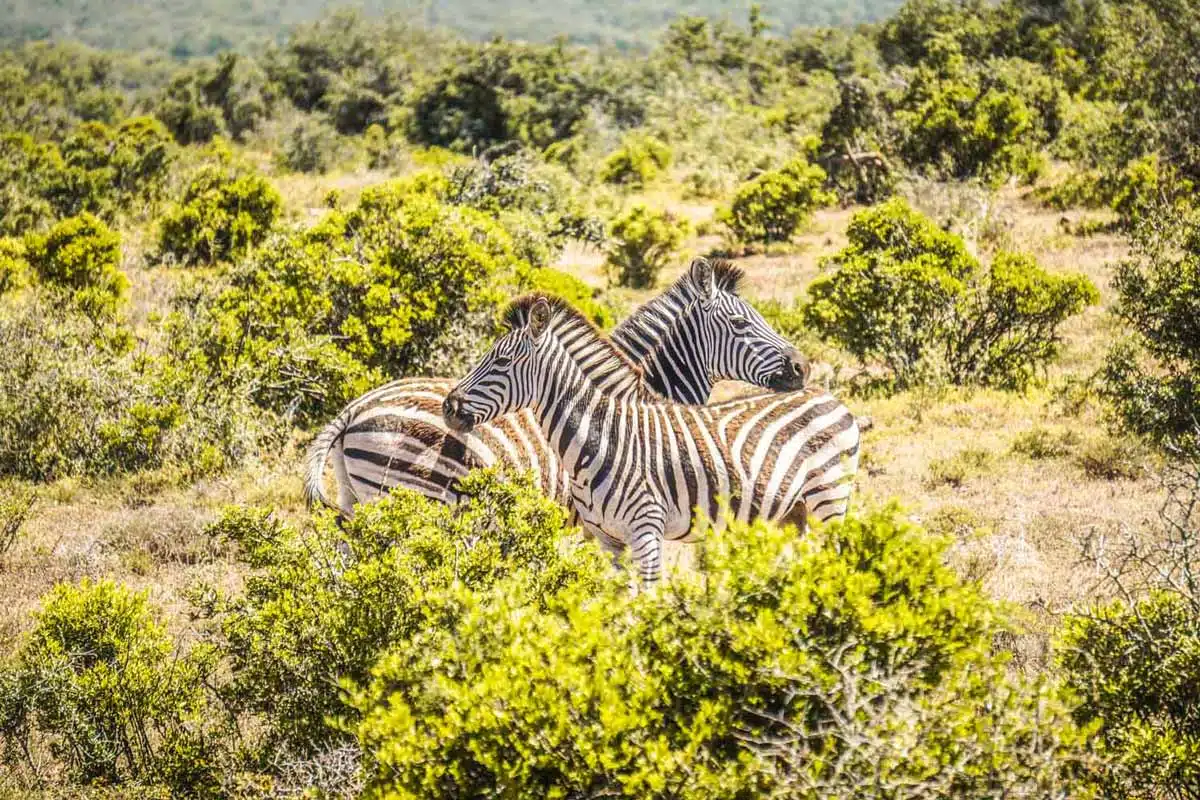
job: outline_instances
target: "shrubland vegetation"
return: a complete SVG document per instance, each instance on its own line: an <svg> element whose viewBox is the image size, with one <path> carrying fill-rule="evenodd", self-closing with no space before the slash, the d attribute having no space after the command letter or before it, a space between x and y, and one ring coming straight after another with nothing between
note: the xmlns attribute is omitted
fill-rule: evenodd
<svg viewBox="0 0 1200 800"><path fill-rule="evenodd" d="M15 43L0 54L0 571L12 587L0 589L0 794L104 792L118 796L325 797L768 796L1190 796L1196 785L1200 443L1200 234L1191 191L1200 175L1195 76L1200 8L1189 0L1067 2L911 0L871 27L792 29L792 10L750 7L744 20L667 17L653 4L629 12L622 27L570 2L535 20L510 5L506 24L532 41L467 41L415 19L335 12L251 47L252 26L195 7L165 34L153 4L123 46L151 44L192 60L58 42ZM746 524L709 536L658 592L638 594L521 476L473 476L457 509L398 493L343 524L301 511L294 481L299 445L352 397L395 376L457 375L496 333L498 307L531 288L563 295L604 329L654 292L690 254L730 255L747 271L747 292L775 327L830 367L821 381L878 419L863 448L864 503L848 521L810 533ZM1032 541L1073 548L1100 584L1065 601L1005 593L1005 553ZM62 31L71 4L38 15L10 2L0 34L20 41ZM120 3L80 34L105 45L128 32ZM895 7L866 3L844 12L858 20ZM645 47L635 57L579 41ZM1032 638L1044 651L1030 660L1018 643ZM476 34L498 17L471 14Z"/></svg>

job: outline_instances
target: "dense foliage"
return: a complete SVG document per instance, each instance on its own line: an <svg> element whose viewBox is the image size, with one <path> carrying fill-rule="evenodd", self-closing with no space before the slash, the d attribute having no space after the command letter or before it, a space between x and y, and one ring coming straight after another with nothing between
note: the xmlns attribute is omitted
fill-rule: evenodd
<svg viewBox="0 0 1200 800"><path fill-rule="evenodd" d="M786 242L794 236L816 208L832 203L834 197L822 188L827 175L820 167L811 164L802 155L777 170L768 171L742 186L737 190L729 207L717 211L717 220L726 226L735 239L742 242Z"/></svg>
<svg viewBox="0 0 1200 800"><path fill-rule="evenodd" d="M453 358L455 325L476 325L489 330L501 283L513 280L522 264L506 231L495 220L473 209L447 205L403 182L370 189L352 211L333 211L307 231L273 237L256 255L232 268L226 279L195 296L181 298L181 313L176 316L176 349L202 354L198 366L215 380L244 382L259 405L310 423L335 411L358 394L392 376L419 373L443 358ZM457 346L479 346L476 339Z"/></svg>
<svg viewBox="0 0 1200 800"><path fill-rule="evenodd" d="M261 716L268 730L267 746L313 752L345 737L327 721L347 713L340 681L365 681L379 654L393 645L409 646L421 632L450 626L463 612L452 596L455 590L487 593L494 584L510 577L521 582L533 605L565 582L593 581L604 567L598 554L588 550L565 554L559 550L566 513L525 481L505 482L481 473L464 483L465 502L454 509L406 492L365 508L345 528L329 517L319 520L312 531L298 531L255 509L231 509L208 533L235 541L247 562L262 571L249 581L243 593L215 604L220 650L229 657L234 681L222 691L233 708Z"/></svg>
<svg viewBox="0 0 1200 800"><path fill-rule="evenodd" d="M50 737L54 754L69 776L80 783L143 780L171 785L191 794L205 789L205 757L210 748L202 729L200 712L205 700L203 681L211 669L211 653L203 647L181 655L147 603L146 595L107 581L95 582L85 580L77 585L60 584L44 599L33 630L22 643L11 664L0 667L0 734L7 752L31 758L37 737Z"/></svg>
<svg viewBox="0 0 1200 800"><path fill-rule="evenodd" d="M616 217L610 224L608 262L613 271L617 285L633 288L646 288L653 287L662 268L673 259L689 228L687 221L676 217L669 212L652 210L643 204L636 204L623 214Z"/></svg>
<svg viewBox="0 0 1200 800"><path fill-rule="evenodd" d="M1099 300L1097 289L1083 276L1059 276L1046 273L1027 255L999 252L986 267L968 253L962 239L939 228L898 198L854 216L847 230L849 245L823 264L833 271L812 283L805 316L814 329L865 361L879 361L888 368L897 386L904 387L930 380L966 384L1024 386L1057 353L1061 322Z"/></svg>
<svg viewBox="0 0 1200 800"><path fill-rule="evenodd" d="M229 163L216 163L203 165L191 175L180 199L164 212L160 222L159 247L161 257L183 265L210 264L243 255L265 239L279 215L282 201L276 189L261 176Z"/></svg>
<svg viewBox="0 0 1200 800"><path fill-rule="evenodd" d="M681 575L655 593L630 597L623 581L567 582L535 611L527 577L515 574L486 593L453 589L428 599L436 607L447 602L459 612L455 625L430 629L408 646L394 648L375 668L373 681L355 695L354 706L365 716L357 731L374 764L369 780L378 797L567 796L594 794L635 797L888 796L892 788L918 786L929 794L983 797L998 787L1018 793L1054 793L1078 736L1054 687L1006 678L1003 664L988 654L995 613L976 591L961 584L941 563L941 544L902 524L889 510L825 530L797 543L794 529L739 525L705 540L696 577Z"/></svg>
<svg viewBox="0 0 1200 800"><path fill-rule="evenodd" d="M1124 425L1165 449L1194 459L1200 457L1200 220L1193 215L1181 220L1168 214L1157 220L1146 219L1137 232L1133 256L1118 265L1115 283L1119 298L1115 313L1127 325L1128 337L1111 351L1104 370L1107 393Z"/></svg>

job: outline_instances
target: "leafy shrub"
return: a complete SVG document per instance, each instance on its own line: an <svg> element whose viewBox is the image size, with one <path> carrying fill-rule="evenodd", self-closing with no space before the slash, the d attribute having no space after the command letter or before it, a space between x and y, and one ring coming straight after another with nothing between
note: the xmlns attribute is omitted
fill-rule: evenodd
<svg viewBox="0 0 1200 800"><path fill-rule="evenodd" d="M891 371L896 385L901 388L928 380L1013 387L1025 386L1056 354L1059 346L1058 328L1065 319L1099 300L1095 287L1083 276L1054 276L1042 271L1029 256L1000 252L986 269L967 252L961 238L943 231L898 198L854 216L848 228L849 245L823 263L835 271L813 282L804 314L811 327L861 359L882 361Z"/></svg>
<svg viewBox="0 0 1200 800"><path fill-rule="evenodd" d="M240 595L218 602L212 610L218 614L220 649L230 660L232 682L225 691L226 700L240 711L260 715L268 732L267 747L310 753L344 740L345 734L329 724L329 719L350 714L337 684L339 680L365 681L379 654L393 645L405 649L422 646L420 633L450 627L466 609L455 595L487 594L498 582L508 579L520 586L532 608L566 584L590 585L609 568L596 550L567 547L563 539L566 512L541 494L529 479L502 480L494 473L476 472L463 481L464 501L455 508L400 490L385 500L362 507L344 528L330 517L319 518L311 531L299 532L275 520L265 511L231 508L209 533L236 541L246 561L256 570Z"/></svg>
<svg viewBox="0 0 1200 800"><path fill-rule="evenodd" d="M1103 371L1103 389L1119 420L1128 430L1145 437L1158 447L1192 459L1200 453L1200 424L1195 413L1200 404L1200 281L1200 217L1165 213L1159 221L1146 220L1135 232L1132 255L1117 265L1114 284L1119 297L1113 312L1126 326L1129 337L1112 348Z"/></svg>
<svg viewBox="0 0 1200 800"><path fill-rule="evenodd" d="M964 449L950 457L934 459L930 464L925 484L930 489L943 485L947 485L956 488L961 486L967 481L984 473L992 467L993 455L990 451L974 447Z"/></svg>
<svg viewBox="0 0 1200 800"><path fill-rule="evenodd" d="M22 240L14 237L0 237L0 295L22 288L28 281L30 268L25 258L25 248Z"/></svg>
<svg viewBox="0 0 1200 800"><path fill-rule="evenodd" d="M174 156L169 135L160 123L150 117L139 117L126 120L114 128L99 122L87 122L76 127L59 147L52 143L38 143L24 134L0 134L0 233L26 233L42 227L54 218L89 212L110 220L120 213L144 211L156 204L163 194L167 175Z"/></svg>
<svg viewBox="0 0 1200 800"><path fill-rule="evenodd" d="M1099 480L1134 480L1141 476L1143 469L1143 458L1134 442L1109 436L1102 436L1087 440L1074 456L1075 461L1088 477Z"/></svg>
<svg viewBox="0 0 1200 800"><path fill-rule="evenodd" d="M909 75L903 94L892 99L898 152L910 164L943 177L958 179L977 177L996 182L1013 175L1031 183L1044 166L1038 147L1057 132L1063 95L1061 87L1039 67L1020 59L993 59L979 66L970 65L956 42L947 38L935 38L929 58Z"/></svg>
<svg viewBox="0 0 1200 800"><path fill-rule="evenodd" d="M224 283L205 288L196 298L180 297L181 310L193 310L176 316L173 335L177 351L196 354L201 372L213 380L249 386L254 400L263 407L307 421L320 418L389 376L417 374L452 344L477 348L491 331L499 284L513 279L522 262L515 256L511 239L498 224L477 210L443 205L427 193L411 191L403 182L366 190L355 210L332 212L313 228L295 235L275 237L252 258L234 267ZM477 325L468 341L459 341L457 325Z"/></svg>
<svg viewBox="0 0 1200 800"><path fill-rule="evenodd" d="M175 646L147 604L145 596L108 581L94 583L86 579L77 586L59 585L44 598L34 629L17 653L0 690L0 730L9 743L32 759L37 751L36 734L51 739L51 752L79 782L157 779L195 792L204 789L207 747L198 725L204 701L203 680L212 667L209 653L202 648L185 655L174 654Z"/></svg>
<svg viewBox="0 0 1200 800"><path fill-rule="evenodd" d="M232 384L213 385L195 363L175 354L154 358L128 352L131 336L122 328L103 327L71 309L54 310L55 298L40 297L28 304L0 312L0 475L13 475L34 480L48 480L71 475L107 475L174 465L190 476L204 474L237 462L256 449L267 430L260 415L241 398L244 389Z"/></svg>
<svg viewBox="0 0 1200 800"><path fill-rule="evenodd" d="M267 76L254 60L231 52L225 52L212 62L199 62L195 66L177 70L153 105L155 116L162 121L180 144L204 144L221 134L240 140L270 115L275 105L276 92Z"/></svg>
<svg viewBox="0 0 1200 800"><path fill-rule="evenodd" d="M309 118L304 118L293 126L286 136L278 156L279 164L286 169L307 173L324 173L332 165L338 143L335 131L323 122Z"/></svg>
<svg viewBox="0 0 1200 800"><path fill-rule="evenodd" d="M1106 532L1102 541L1085 542L1085 556L1107 580L1103 588L1125 599L1068 617L1058 649L1059 664L1080 701L1075 715L1084 724L1099 724L1100 767L1094 774L1102 798L1190 797L1200 777L1200 719L1197 715L1196 688L1200 681L1200 522L1200 461L1170 464L1162 477L1166 499L1153 528L1125 526L1115 535Z"/></svg>
<svg viewBox="0 0 1200 800"><path fill-rule="evenodd" d="M170 258L184 265L209 264L238 257L265 240L280 213L283 200L267 180L257 174L242 172L228 165L209 164L199 168L190 178L180 201L167 210L160 222L159 243L160 257Z"/></svg>
<svg viewBox="0 0 1200 800"><path fill-rule="evenodd" d="M764 173L739 188L729 207L718 210L717 219L726 226L738 241L771 243L790 240L810 216L813 210L833 202L833 196L822 189L826 176L824 170L808 162L802 155L780 169Z"/></svg>
<svg viewBox="0 0 1200 800"><path fill-rule="evenodd" d="M52 179L51 199L60 215L71 215L88 211L111 218L119 211L145 210L156 204L164 193L168 173L174 158L174 150L170 135L162 123L152 117L138 117L123 121L116 129L97 122L83 123L61 145L62 168Z"/></svg>
<svg viewBox="0 0 1200 800"><path fill-rule="evenodd" d="M47 189L62 170L62 160L57 147L50 143L37 143L28 134L12 133L0 133L0 235L21 235L41 227L53 219L56 213L55 206Z"/></svg>
<svg viewBox="0 0 1200 800"><path fill-rule="evenodd" d="M370 758L369 791L380 797L581 796L720 798L759 796L890 796L892 789L932 796L987 797L998 791L1037 795L1063 791L1079 737L1054 686L1006 677L1003 661L989 654L996 611L941 563L944 544L906 526L893 509L823 529L798 540L793 529L734 524L724 533L710 533L698 556L699 572L680 574L654 592L632 597L619 577L585 586L570 582L550 596L539 614L522 575L499 580L488 593L449 590L425 596L435 607L447 601L462 611L457 619L391 650L373 670L373 680L354 695L360 741Z"/></svg>
<svg viewBox="0 0 1200 800"><path fill-rule="evenodd" d="M26 258L43 282L67 290L75 304L92 320L111 319L125 299L129 286L128 278L120 271L120 237L93 215L85 213L58 223L44 235L30 235L26 241Z"/></svg>
<svg viewBox="0 0 1200 800"><path fill-rule="evenodd" d="M1082 702L1075 715L1083 723L1102 721L1103 766L1098 779L1104 797L1119 798L1187 797L1200 779L1200 721L1196 713L1196 687L1200 682L1200 611L1183 596L1161 592L1132 606L1119 602L1068 621L1060 649L1060 663Z"/></svg>
<svg viewBox="0 0 1200 800"><path fill-rule="evenodd" d="M539 161L527 153L520 152L490 160L452 166L445 172L444 180L438 180L426 191L432 191L443 201L476 209L493 216L509 233L520 256L534 266L545 266L552 263L569 240L581 240L597 244L603 237L602 224L586 207L579 184L565 170Z"/></svg>
<svg viewBox="0 0 1200 800"><path fill-rule="evenodd" d="M464 153L483 149L514 140L541 149L573 135L587 116L590 105L599 92L572 63L570 52L561 46L528 45L493 40L484 46L465 47L421 88L411 107L410 134L419 143L447 147Z"/></svg>
<svg viewBox="0 0 1200 800"><path fill-rule="evenodd" d="M608 156L599 167L599 179L606 183L623 185L632 188L640 188L651 181L671 165L671 150L666 144L653 136L643 135L627 137L618 149Z"/></svg>
<svg viewBox="0 0 1200 800"><path fill-rule="evenodd" d="M1074 207L1109 208L1118 214L1117 227L1130 230L1144 223L1152 223L1165 211L1186 212L1191 202L1193 183L1181 177L1174 168L1161 162L1156 153L1132 161L1122 167L1106 166L1099 168L1072 172L1062 182L1044 187L1037 192L1038 198L1052 208L1063 209Z"/></svg>
<svg viewBox="0 0 1200 800"><path fill-rule="evenodd" d="M656 212L641 204L637 204L611 221L609 228L608 264L616 273L617 285L632 288L648 288L654 285L661 270L673 258L688 232L690 227L685 219L678 218L666 211Z"/></svg>
<svg viewBox="0 0 1200 800"><path fill-rule="evenodd" d="M371 169L386 169L397 166L400 162L404 153L402 136L394 135L389 135L383 126L378 124L372 124L364 131L363 143L367 158L367 166Z"/></svg>

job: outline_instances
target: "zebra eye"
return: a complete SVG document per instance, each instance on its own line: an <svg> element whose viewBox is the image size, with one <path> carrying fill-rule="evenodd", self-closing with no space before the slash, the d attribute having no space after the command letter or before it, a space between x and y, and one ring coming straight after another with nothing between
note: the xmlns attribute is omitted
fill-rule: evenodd
<svg viewBox="0 0 1200 800"><path fill-rule="evenodd" d="M741 316L733 316L731 322L735 330L739 332L744 332L750 329L752 325L751 321L747 317Z"/></svg>
<svg viewBox="0 0 1200 800"><path fill-rule="evenodd" d="M494 361L495 366L502 368L508 367L511 363L512 359L506 356L498 356Z"/></svg>

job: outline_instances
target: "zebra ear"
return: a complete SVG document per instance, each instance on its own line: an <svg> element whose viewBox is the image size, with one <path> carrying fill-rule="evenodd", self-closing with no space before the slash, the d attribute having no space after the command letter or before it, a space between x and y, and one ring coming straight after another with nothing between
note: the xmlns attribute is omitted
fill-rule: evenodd
<svg viewBox="0 0 1200 800"><path fill-rule="evenodd" d="M705 258L697 257L692 262L689 269L691 279L700 296L705 299L711 299L716 293L714 273L711 263Z"/></svg>
<svg viewBox="0 0 1200 800"><path fill-rule="evenodd" d="M543 298L539 298L530 308L529 318L527 329L532 339L537 340L547 328L551 315L551 310L548 302Z"/></svg>

